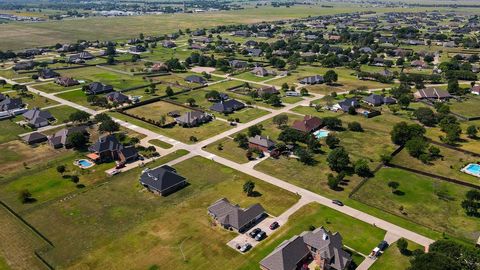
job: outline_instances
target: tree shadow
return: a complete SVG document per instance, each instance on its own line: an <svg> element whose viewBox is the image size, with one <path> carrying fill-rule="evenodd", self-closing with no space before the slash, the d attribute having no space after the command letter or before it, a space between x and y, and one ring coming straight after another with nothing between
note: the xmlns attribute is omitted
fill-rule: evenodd
<svg viewBox="0 0 480 270"><path fill-rule="evenodd" d="M400 190L396 190L392 192L394 194L398 196L404 196L405 194L406 193Z"/></svg>
<svg viewBox="0 0 480 270"><path fill-rule="evenodd" d="M259 192L255 190L256 191L252 191L249 196L250 197L261 197L262 195L263 194Z"/></svg>

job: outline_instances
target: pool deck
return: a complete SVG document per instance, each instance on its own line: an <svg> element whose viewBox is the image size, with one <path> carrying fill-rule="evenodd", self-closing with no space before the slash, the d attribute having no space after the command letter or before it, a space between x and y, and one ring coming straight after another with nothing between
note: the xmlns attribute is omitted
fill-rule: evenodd
<svg viewBox="0 0 480 270"><path fill-rule="evenodd" d="M465 173L473 176L480 177L480 165L475 163L471 163L469 164L463 168L460 170ZM469 166L470 167L473 166L479 167L478 173L473 172L469 170Z"/></svg>

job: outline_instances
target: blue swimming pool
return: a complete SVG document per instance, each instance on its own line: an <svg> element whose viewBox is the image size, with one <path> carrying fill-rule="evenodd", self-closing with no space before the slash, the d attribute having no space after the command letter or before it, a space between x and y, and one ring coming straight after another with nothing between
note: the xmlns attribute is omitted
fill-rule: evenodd
<svg viewBox="0 0 480 270"><path fill-rule="evenodd" d="M316 131L312 134L318 139L319 139L327 137L330 132L326 130L319 130L317 131Z"/></svg>
<svg viewBox="0 0 480 270"><path fill-rule="evenodd" d="M475 175L480 177L480 165L478 164L473 164L473 163L468 165L461 171L463 171L469 174Z"/></svg>
<svg viewBox="0 0 480 270"><path fill-rule="evenodd" d="M78 167L84 168L88 168L94 165L94 163L90 161L85 159L80 159L82 160L78 160L77 163L80 166Z"/></svg>

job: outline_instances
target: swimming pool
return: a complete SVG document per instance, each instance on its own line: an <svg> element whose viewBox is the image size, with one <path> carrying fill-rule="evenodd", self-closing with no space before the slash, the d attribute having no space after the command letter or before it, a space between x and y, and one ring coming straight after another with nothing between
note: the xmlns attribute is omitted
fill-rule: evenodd
<svg viewBox="0 0 480 270"><path fill-rule="evenodd" d="M89 168L95 165L94 164L94 163L90 161L85 159L81 159L81 160L76 161L76 165L80 167L81 168Z"/></svg>
<svg viewBox="0 0 480 270"><path fill-rule="evenodd" d="M327 130L319 130L317 131L316 131L312 134L318 139L319 139L327 137L330 132Z"/></svg>
<svg viewBox="0 0 480 270"><path fill-rule="evenodd" d="M471 163L462 169L462 171L468 174L474 175L475 176L480 177L480 165L478 164Z"/></svg>

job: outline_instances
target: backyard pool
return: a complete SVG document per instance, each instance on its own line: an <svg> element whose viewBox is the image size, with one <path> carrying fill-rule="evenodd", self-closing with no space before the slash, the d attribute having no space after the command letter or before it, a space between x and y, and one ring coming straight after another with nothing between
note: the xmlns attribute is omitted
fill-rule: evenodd
<svg viewBox="0 0 480 270"><path fill-rule="evenodd" d="M313 135L318 139L324 138L327 137L330 132L327 130L318 130L314 132Z"/></svg>
<svg viewBox="0 0 480 270"><path fill-rule="evenodd" d="M84 169L89 168L95 165L94 164L94 163L90 161L85 159L80 159L82 160L78 160L75 162L75 166L76 165L79 167Z"/></svg>
<svg viewBox="0 0 480 270"><path fill-rule="evenodd" d="M462 169L462 171L468 174L473 175L479 177L480 177L480 165L478 164L471 163Z"/></svg>

